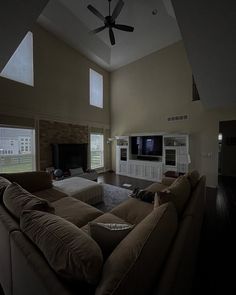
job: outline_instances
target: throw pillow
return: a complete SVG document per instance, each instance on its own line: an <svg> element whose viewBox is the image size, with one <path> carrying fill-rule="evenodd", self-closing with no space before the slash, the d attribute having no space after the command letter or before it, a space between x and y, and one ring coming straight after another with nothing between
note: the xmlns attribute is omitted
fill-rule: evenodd
<svg viewBox="0 0 236 295"><path fill-rule="evenodd" d="M11 183L10 181L5 178L0 176L0 201L2 201L3 194L8 185L12 184Z"/></svg>
<svg viewBox="0 0 236 295"><path fill-rule="evenodd" d="M175 197L169 192L171 191L165 190L161 192L157 192L155 195L154 202L154 209L162 205L163 204L164 204L171 201L174 203L175 202L171 199Z"/></svg>
<svg viewBox="0 0 236 295"><path fill-rule="evenodd" d="M193 190L196 186L199 180L200 176L199 172L196 170L193 171L188 173L187 172L187 176L189 181L191 185L191 187Z"/></svg>
<svg viewBox="0 0 236 295"><path fill-rule="evenodd" d="M102 269L103 263L103 259L101 250L95 241L91 237L76 226L62 218L55 215L40 211L29 210L23 212L20 219L20 225L21 229L29 238L42 252L52 269L60 276L70 282L78 280L88 283L92 285L98 283Z"/></svg>
<svg viewBox="0 0 236 295"><path fill-rule="evenodd" d="M185 176L179 176L174 182L174 183L160 193L159 194L159 202L162 204L171 201L173 202L176 208L179 217L181 215L190 196L191 190L191 186L187 177Z"/></svg>
<svg viewBox="0 0 236 295"><path fill-rule="evenodd" d="M115 248L128 233L132 230L134 226L129 224L123 224L107 223L103 223L89 222L89 224L88 231L91 237L97 242L100 247L102 251L104 260L110 255Z"/></svg>
<svg viewBox="0 0 236 295"><path fill-rule="evenodd" d="M52 213L54 213L54 209L49 201L45 200L33 195L21 187L19 184L15 183L11 183L5 190L3 196L3 202L5 206L9 211L15 218L19 219L21 214L23 210L32 209L44 211Z"/></svg>
<svg viewBox="0 0 236 295"><path fill-rule="evenodd" d="M84 172L82 167L78 167L80 168L69 169L70 175L70 176L74 177L72 176L77 176L83 174Z"/></svg>

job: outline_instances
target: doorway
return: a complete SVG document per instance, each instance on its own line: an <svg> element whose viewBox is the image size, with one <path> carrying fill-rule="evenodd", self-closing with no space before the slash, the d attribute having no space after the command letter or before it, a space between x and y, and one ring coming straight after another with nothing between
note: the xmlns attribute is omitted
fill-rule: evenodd
<svg viewBox="0 0 236 295"><path fill-rule="evenodd" d="M219 123L219 131L218 140L219 152L218 163L219 161L218 168L218 174L220 178L232 178L236 181L236 120L231 120L233 121L223 121Z"/></svg>

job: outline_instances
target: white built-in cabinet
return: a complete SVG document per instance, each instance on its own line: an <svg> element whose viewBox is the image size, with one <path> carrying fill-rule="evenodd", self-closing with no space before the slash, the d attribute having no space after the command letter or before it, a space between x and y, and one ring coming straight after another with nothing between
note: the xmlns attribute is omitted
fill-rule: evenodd
<svg viewBox="0 0 236 295"><path fill-rule="evenodd" d="M129 138L127 137L120 137L117 139L116 150L116 173L119 174L124 175L128 175L128 163L129 145Z"/></svg>
<svg viewBox="0 0 236 295"><path fill-rule="evenodd" d="M188 166L190 161L189 156L189 139L188 135L184 134L164 134L163 137L163 153L161 158L157 161L135 160L130 157L129 136L117 136L116 149L116 173L121 175L125 175L131 177L149 180L159 182L161 182L164 173L168 171L173 171L181 173L185 173L188 172Z"/></svg>
<svg viewBox="0 0 236 295"><path fill-rule="evenodd" d="M181 173L185 173L188 172L188 167L190 162L189 151L189 136L185 134L172 134L174 135L168 134L170 135L164 135L163 138L163 167L164 173L168 171L173 171Z"/></svg>
<svg viewBox="0 0 236 295"><path fill-rule="evenodd" d="M149 180L156 181L160 182L162 178L162 164L161 162L157 162L138 160L129 160L128 163L128 176L145 179Z"/></svg>

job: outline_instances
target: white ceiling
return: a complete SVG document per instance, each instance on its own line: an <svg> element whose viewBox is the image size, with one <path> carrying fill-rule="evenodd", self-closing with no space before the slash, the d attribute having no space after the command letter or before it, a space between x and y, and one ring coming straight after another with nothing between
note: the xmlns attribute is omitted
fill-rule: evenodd
<svg viewBox="0 0 236 295"><path fill-rule="evenodd" d="M108 15L108 0L51 0L37 21L48 30L52 32L69 44L83 53L91 59L106 69L111 71L136 60L176 42L182 39L175 17L173 8L170 0L124 0L125 4L116 22L120 24L124 24L134 26L134 32L130 33L117 30L114 30L116 42L115 46L110 45L107 29L95 35L89 34L89 31L103 25L102 21L95 16L87 9L87 5L91 4L105 16ZM111 5L111 10L113 10L118 0L112 0ZM154 9L158 11L156 15L151 14Z"/></svg>

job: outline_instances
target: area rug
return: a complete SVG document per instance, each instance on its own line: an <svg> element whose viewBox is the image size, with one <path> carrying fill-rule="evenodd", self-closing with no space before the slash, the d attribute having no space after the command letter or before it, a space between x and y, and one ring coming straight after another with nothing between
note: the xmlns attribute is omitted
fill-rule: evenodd
<svg viewBox="0 0 236 295"><path fill-rule="evenodd" d="M96 209L97 208L102 211L105 212L109 211L115 207L129 198L128 194L129 195L132 191L131 190L122 188L108 184L102 184L103 186L104 194L104 198L103 202L96 205Z"/></svg>

